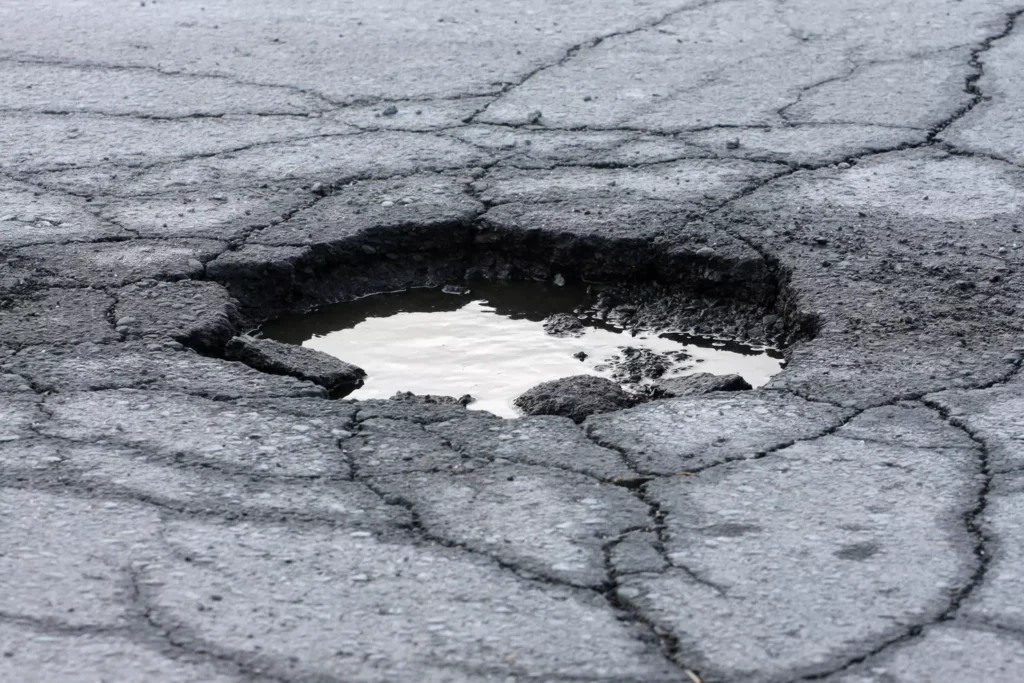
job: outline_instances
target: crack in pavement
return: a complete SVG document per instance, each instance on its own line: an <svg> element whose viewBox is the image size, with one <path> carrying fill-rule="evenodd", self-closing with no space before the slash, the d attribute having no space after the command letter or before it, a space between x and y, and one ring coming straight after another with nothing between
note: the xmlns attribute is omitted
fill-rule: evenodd
<svg viewBox="0 0 1024 683"><path fill-rule="evenodd" d="M504 90L492 90L470 91L444 95L428 95L417 97L356 97L345 100L335 100L318 91L287 84L248 80L225 73L188 71L183 69L171 69L141 64L110 64L88 61L60 60L31 56L14 56L10 53L0 57L0 64L12 64L30 66L42 66L85 70L141 72L153 73L170 79L209 80L227 81L239 86L283 90L324 102L325 108L312 110L308 113L253 113L254 116L305 116L315 112L333 112L351 108L376 106L388 104L421 104L498 96ZM130 117L166 119L191 118L218 118L233 114L217 113L213 114L191 114L178 117L165 117L128 114L122 115ZM97 114L112 116L121 116L97 110ZM74 114L91 112L79 110L73 110L66 113ZM40 111L39 113L65 113ZM12 110L17 111L36 111L32 110Z"/></svg>
<svg viewBox="0 0 1024 683"><path fill-rule="evenodd" d="M1000 31L984 39L971 50L968 66L975 71L965 79L964 91L971 95L971 99L966 106L945 121L941 123L929 133L928 142L934 142L938 136L956 122L964 117L983 101L984 97L978 84L984 72L984 65L982 57L998 41L1008 37L1013 33L1018 20L1024 13L1024 8L1005 14L1005 23Z"/></svg>
<svg viewBox="0 0 1024 683"><path fill-rule="evenodd" d="M698 571L668 557L666 538L665 509L648 494L647 478L639 476L626 483L609 480L567 465L542 462L542 458L509 458L512 462L540 467L556 475L570 473L628 490L635 499L646 506L649 523L623 529L614 537L604 539L600 547L603 563L604 583L595 588L533 572L522 563L471 547L472 542L461 542L458 535L446 535L423 521L415 501L395 494L380 486L382 478L361 472L356 458L339 444L339 448L354 480L365 486L386 505L408 513L412 521L411 534L419 541L454 549L480 557L525 581L568 588L600 595L607 604L606 609L625 621L630 621L643 628L643 634L636 638L647 645L649 639L679 670L679 674L692 680L696 674L678 661L681 650L677 637L650 618L640 609L616 593L620 578L613 556L614 550L631 534L653 534L658 540L653 546L668 568L678 569L693 581L721 595L727 595L728 588L708 579ZM309 135L279 140L250 143L228 150L195 154L138 165L117 162L61 168L68 171L96 168L113 169L129 168L137 175L159 167L172 167L196 160L225 156L252 149L258 149L315 139L327 139L401 132L410 135L430 135L456 141L476 149L485 159L474 166L483 170L474 180L491 180L500 169L532 170L517 150L506 153L450 134L473 125L499 131L505 129L533 130L526 124L483 123L478 120L491 104L546 71L564 64L611 39L653 29L679 13L711 4L704 4L677 8L658 19L641 26L609 33L580 42L570 48L556 61L542 65L520 77L516 83L504 84L500 90L475 93L470 96L492 98L489 102L458 125L436 127L429 130L408 130L384 127L354 126L355 132ZM930 389L926 392L908 392L882 405L911 400L940 414L944 421L964 431L978 446L978 466L983 479L975 505L963 515L962 525L973 542L974 564L970 580L949 597L949 603L938 618L905 627L904 632L867 652L848 659L826 672L804 677L798 680L818 680L861 663L868 662L920 636L933 624L963 621L959 613L974 591L985 582L988 569L990 540L981 522L986 510L992 477L989 467L987 444L925 397L938 390ZM132 568L133 598L147 624L146 630L157 634L184 657L194 657L247 677L270 681L297 680L342 680L334 677L316 677L311 672L299 671L294 675L281 673L290 669L282 658L254 657L251 653L221 648L215 638L203 640L190 630L185 619L176 624L170 616L162 615L156 607L156 589L146 585L145 569ZM61 464L52 471L62 470L61 476L50 479L51 471L45 474L33 473L29 468L4 467L4 475L13 475L14 482L4 484L5 488L58 492L93 500L130 501L156 508L162 522L182 519L207 521L234 520L226 505L212 504L204 497L186 500L171 494L164 496L147 494L125 485L110 483L90 484L72 467ZM984 55L997 41L1011 35L1024 9L1008 14L1000 31L975 44L970 53L969 65L973 71L965 79L964 91L970 95L970 102L929 130L925 141L891 145L881 150L867 150L865 145L858 147L861 151L843 159L848 163L899 150L929 147L946 148L953 155L987 158L1014 165L993 155L966 153L947 143L940 143L937 138L953 124L967 114L986 98L977 84L984 72ZM87 68L121 70L141 69L158 73L168 77L220 79L244 85L285 89L316 98L331 108L323 111L337 111L346 107L462 99L464 95L439 98L407 99L375 99L343 103L330 100L315 92L300 88L248 82L223 75L190 74L145 67L76 64L68 62L50 64L70 68ZM609 132L623 134L623 138L608 148L617 152L635 140L645 136L658 140L679 139L679 134L718 130L776 130L771 126L732 126L725 123L669 133L625 126L606 128L584 127L574 128L540 127L544 132ZM707 153L680 154L669 159L643 160L633 164L613 161L594 161L581 158L577 161L555 161L556 154L542 157L551 169L580 168L612 171L631 168L653 168L692 159L727 159L732 157L715 154L713 148L705 147ZM721 215L740 200L798 172L824 169L833 163L793 164L762 180L751 180L724 199L716 200L714 206L699 209L696 221ZM211 460L209 464L194 462L180 469L200 471L209 467L225 478L244 478L281 484L292 483L350 481L339 476L261 476L249 467ZM299 212L311 209L327 197L333 196L341 185L360 180L402 179L417 174L413 172L392 173L380 172L321 179L322 191L305 198L300 204L280 214L280 221L288 222ZM852 411L837 424L809 437L786 440L751 457L731 458L692 469L694 475L728 463L737 469L745 467L744 462L761 459L802 442L812 442L833 434L869 409L863 408ZM765 243L725 226L720 232L734 238L754 251L769 270L771 280L779 284L780 293L791 274ZM30 183L55 196L82 198L95 196L56 188L45 176L50 170L21 171L16 177L5 171L4 176ZM504 199L491 197L471 181L461 183L464 195L480 202L485 208L485 212L466 222L470 227L479 225L486 220L488 210L501 205ZM517 665L502 666L496 663L492 669L452 663L451 668L468 676L478 676L503 673L530 678L528 671ZM289 511L289 523L299 529L342 526L337 520L310 509L309 517L304 519L294 511ZM266 225L253 225L245 229L218 254L203 256L208 261L228 252L253 244ZM198 114L166 117L134 114L110 114L97 112L89 115L156 120L226 118L234 115L214 114ZM854 64L846 75L830 78L801 89L796 100L782 106L778 111L780 118L787 119L788 110L800 102L805 92L825 84L853 76L864 64ZM50 436L37 424L28 428L36 434L72 443L133 446L128 440L120 441L116 439L78 440ZM1004 383L1019 373L1022 365L1019 361L996 379L969 383L965 390L979 389ZM0 619L43 630L52 629L58 633L63 626L56 622L22 620L16 615L0 613ZM106 323L113 328L120 295L116 288L102 289L109 302L102 315ZM104 223L134 234L89 240L93 242L118 242L142 239L139 231L104 218ZM586 430L580 430L586 439L597 445L614 450L625 466L639 472L626 451L593 438ZM44 397L39 409L50 412L48 392L30 375L17 373L26 380L34 393ZM254 511L245 515L246 520L258 525L270 525L276 521L279 513ZM781 127L861 125L854 122L833 121L826 123L800 123ZM173 457L160 458L154 453L146 453L161 467L176 467ZM280 113L240 115L261 118L277 116L301 118L304 114ZM464 164L447 169L453 177L464 174L468 166ZM781 388L780 392L801 398L803 391ZM353 416L351 426L358 433L362 428L362 421ZM52 116L70 116L83 112L49 111ZM8 62L46 65L47 61L9 60ZM884 125L877 127L914 131L913 127ZM442 444L454 453L462 452L448 440ZM205 270L194 279L213 282ZM662 205L658 199L643 200L645 206ZM1007 265L1012 265L1011 257L992 256ZM171 241L177 238L160 236L146 239ZM816 399L818 403L841 407L838 403ZM304 179L296 179L295 184L310 184ZM102 193L96 197L114 197L118 195ZM120 634L115 628L103 633ZM54 244L59 243L42 241L38 244ZM69 284L59 289L73 289ZM880 438L876 443L889 444ZM573 676L561 676L571 681ZM582 677L578 680L596 680Z"/></svg>
<svg viewBox="0 0 1024 683"><path fill-rule="evenodd" d="M974 450L977 454L980 479L975 505L964 513L962 523L967 533L974 541L972 552L977 562L967 582L951 596L946 607L934 618L908 626L898 635L863 653L848 659L839 666L817 673L794 679L790 682L821 680L847 670L854 666L871 660L895 648L921 637L928 626L955 620L960 607L983 582L988 570L991 554L988 550L990 539L984 528L982 521L987 505L992 482L987 444L970 431L949 416L948 412L937 404L927 400L921 400L920 404L936 412L947 423L966 434L977 446Z"/></svg>
<svg viewBox="0 0 1024 683"><path fill-rule="evenodd" d="M631 493L647 506L652 525L621 530L618 535L603 544L601 549L604 560L605 579L602 585L597 587L561 579L551 574L539 574L533 570L522 567L493 553L475 548L431 531L422 519L415 502L399 494L387 491L374 482L375 477L361 473L361 469L354 455L339 445L352 469L353 480L360 482L369 488L387 505L395 505L407 510L411 518L414 532L421 537L444 547L481 556L505 570L513 573L523 580L561 586L575 590L588 591L603 596L610 608L633 621L648 630L670 662L676 662L672 655L678 646L670 633L657 627L644 615L627 602L620 599L616 592L615 569L611 561L610 553L615 544L631 532L641 530L653 530L660 534L663 526L658 518L660 514L656 503L652 503L645 498L640 490L632 489ZM356 434L361 432L362 422L358 419L351 425ZM381 478L400 478L405 475L396 474ZM605 482L594 476L597 481Z"/></svg>
<svg viewBox="0 0 1024 683"><path fill-rule="evenodd" d="M243 86L278 89L318 99L331 107L339 107L340 103L335 102L320 93L291 85L255 82L220 73L200 73L166 69L160 67L138 64L130 65L106 64L98 62L68 60L29 56L16 56L10 52L5 55L0 55L0 63L57 67L71 69L138 72L154 73L161 76L191 79L202 79L221 80Z"/></svg>
<svg viewBox="0 0 1024 683"><path fill-rule="evenodd" d="M127 567L132 590L131 602L140 613L141 620L149 632L160 639L182 656L194 658L221 666L228 666L230 671L242 674L254 682L292 683L303 679L269 673L279 666L272 658L232 651L215 645L199 637L182 623L165 623L157 614L153 596L139 569ZM339 679L323 678L317 675L317 680L341 683Z"/></svg>
<svg viewBox="0 0 1024 683"><path fill-rule="evenodd" d="M632 28L620 30L608 33L582 41L568 48L560 58L550 63L542 65L528 72L512 83L506 84L492 100L463 120L465 124L475 123L480 115L484 114L490 106L498 101L506 94L522 86L541 73L558 67L567 63L580 53L596 47L605 41L613 38L625 36L655 28L668 21L680 14L713 5L727 0L705 0L701 3L684 5L672 10L653 20Z"/></svg>

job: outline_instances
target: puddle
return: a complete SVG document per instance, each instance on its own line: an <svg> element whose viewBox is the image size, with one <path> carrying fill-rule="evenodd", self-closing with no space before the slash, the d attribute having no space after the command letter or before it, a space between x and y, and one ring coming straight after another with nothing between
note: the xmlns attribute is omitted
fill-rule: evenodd
<svg viewBox="0 0 1024 683"><path fill-rule="evenodd" d="M679 333L626 330L600 319L593 291L584 285L555 286L549 283L480 283L473 283L468 294L454 296L439 289L418 289L372 296L319 309L309 314L287 316L263 325L265 337L316 349L362 367L367 373L365 384L347 397L356 399L387 398L400 391L455 396L470 394L477 400L468 408L486 410L507 418L518 414L511 401L538 383L581 373L611 378L629 389L643 391L645 386L662 379L701 372L741 375L756 388L782 369L782 355L779 351ZM543 321L552 315L570 313L583 324L577 336L553 336L545 331Z"/></svg>

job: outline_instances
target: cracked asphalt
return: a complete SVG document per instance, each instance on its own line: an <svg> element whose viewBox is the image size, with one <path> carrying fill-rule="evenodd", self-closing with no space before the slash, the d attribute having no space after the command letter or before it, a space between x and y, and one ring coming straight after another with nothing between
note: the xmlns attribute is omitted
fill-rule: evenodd
<svg viewBox="0 0 1024 683"><path fill-rule="evenodd" d="M521 681L897 683L1024 680L1024 60L1024 5L1018 0L595 0L563 2L116 0L8 0L0 5L0 624L0 678L7 681ZM547 415L508 420L417 397L361 402L329 399L324 387L223 359L226 341L272 316L405 283L441 282L466 273L495 277L643 277L756 307L784 327L788 367L764 389L660 400L582 422Z"/></svg>

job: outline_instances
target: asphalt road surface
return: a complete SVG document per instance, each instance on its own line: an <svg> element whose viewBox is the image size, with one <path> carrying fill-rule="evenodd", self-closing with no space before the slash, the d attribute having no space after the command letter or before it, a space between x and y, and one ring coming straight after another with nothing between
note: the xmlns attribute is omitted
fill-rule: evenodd
<svg viewBox="0 0 1024 683"><path fill-rule="evenodd" d="M0 679L13 682L498 681L933 683L1024 680L1024 131L1024 5L1018 0L569 0L386 0L4 0L0 11ZM270 316L404 282L442 280L467 264L484 274L622 274L628 265L758 307L789 335L788 368L761 390L662 400L574 422L550 415L508 421L426 400L332 401L320 385L223 359L226 340Z"/></svg>

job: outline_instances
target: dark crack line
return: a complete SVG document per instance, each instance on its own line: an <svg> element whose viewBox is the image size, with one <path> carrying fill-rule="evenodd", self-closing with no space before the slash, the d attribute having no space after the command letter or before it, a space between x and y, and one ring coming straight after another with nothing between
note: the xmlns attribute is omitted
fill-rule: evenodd
<svg viewBox="0 0 1024 683"><path fill-rule="evenodd" d="M991 556L988 547L991 541L983 525L992 481L987 444L976 435L970 432L943 408L919 396L912 399L900 398L893 399L884 405L892 405L909 400L916 400L938 413L948 423L964 432L978 446L972 450L979 460L979 470L983 478L975 505L964 513L963 523L969 537L974 539L973 555L978 561L969 579L951 598L945 609L929 621L910 626L894 637L888 639L867 652L845 661L841 666L795 679L791 683L824 679L874 658L891 648L920 637L928 626L955 620L961 607L985 578ZM744 463L763 458L801 442L809 442L832 435L867 411L881 406L873 406L855 411L838 424L813 437L790 441L759 453L752 457L733 459L690 470L694 475L730 463ZM680 569L697 582L710 587L723 596L725 588L707 581L686 567L673 562L664 554L666 526L661 519L655 530L658 534L663 556L670 567ZM594 440L601 446L622 451L613 444L607 444ZM673 636L674 652L679 650L678 637ZM641 498L653 508L657 503ZM1017 371L1016 366L1010 374Z"/></svg>
<svg viewBox="0 0 1024 683"><path fill-rule="evenodd" d="M265 680L281 682L340 683L345 680L320 673L295 672L269 656L222 648L199 636L190 628L177 620L169 619L166 625L159 616L152 597L148 596L143 583L136 572L132 576L136 598L133 602L143 605L143 615L150 629L154 630L175 648L185 654L229 665L244 673ZM524 570L467 547L434 537L425 527L419 526L415 529L421 541L478 556L513 573L521 580L528 582L539 582L562 587L575 591L592 591L592 589L554 580L541 576L524 576ZM572 681L606 680L602 677L596 678L571 675L540 674L535 676L518 667L495 667L473 668L472 672L492 674L514 674L524 680L549 680L554 679ZM403 508L407 507L406 503L387 500L377 493L387 505L396 505ZM465 668L445 662L438 665L461 670ZM630 677L621 680L625 683L644 683ZM367 483L363 482L368 489L373 490ZM170 548L172 555L178 554Z"/></svg>
<svg viewBox="0 0 1024 683"><path fill-rule="evenodd" d="M1019 628L1000 623L996 623L989 620L983 620L967 617L958 617L951 622L952 625L957 627L980 632L994 633L1011 637L1018 641L1024 646L1024 628Z"/></svg>
<svg viewBox="0 0 1024 683"><path fill-rule="evenodd" d="M514 82L506 84L492 100L486 103L479 109L463 120L464 124L472 124L494 104L502 99L504 95L523 86L532 79L545 72L564 65L583 52L597 47L607 40L619 37L623 37L655 28L681 14L685 12L698 10L716 3L720 0L708 0L695 5L685 5L674 9L655 19L629 29L615 31L582 41L566 49L562 56L554 62L542 65L526 73Z"/></svg>
<svg viewBox="0 0 1024 683"><path fill-rule="evenodd" d="M1014 28L1017 20L1024 12L1024 8L1006 15L1006 21L1000 32L985 39L972 50L969 65L976 71L966 78L964 90L972 96L971 101L952 116L930 130L924 141L917 143L903 143L891 148L870 151L850 156L838 162L809 165L792 165L790 169L775 176L768 178L741 192L706 215L707 219L717 215L745 197L801 170L815 170L838 163L848 163L901 150L933 146L942 132L968 113L983 100L983 96L977 84L983 73L981 57L995 42L1010 35ZM728 228L722 228L726 233L739 240L759 253L769 265L774 273L779 273L781 268L776 259L761 245L744 235Z"/></svg>
<svg viewBox="0 0 1024 683"><path fill-rule="evenodd" d="M85 165L38 169L24 172L27 177L7 175L14 181L34 185L47 192L61 193L79 199L138 199L165 197L172 193L165 190L148 192L132 191L127 194L102 190L97 192L89 191L77 191L58 186L52 186L38 176L58 176L69 173L86 170L124 171L130 175L123 182L131 182L142 178L151 171L184 164L194 161L228 156L256 149L278 146L285 146L303 142L356 137L376 134L376 131L365 132L357 130L348 132L320 133L273 140L258 141L230 148L189 154L142 164L124 164L116 161ZM381 173L350 174L346 178L347 182L362 180L400 178L427 172L452 173L462 170L463 166L453 164L449 166L432 166L430 172L420 166L408 171L389 171ZM266 180L280 186L303 186L310 182L309 176ZM473 147L472 144L434 130L415 133L446 139ZM192 194L197 192L196 187L179 188L173 195ZM173 236L164 239L178 239ZM339 181L332 183L338 185Z"/></svg>
<svg viewBox="0 0 1024 683"><path fill-rule="evenodd" d="M888 59L873 59L851 63L846 73L826 78L814 83L799 88L795 99L777 110L776 114L787 123L795 125L814 125L820 123L815 121L801 122L791 120L788 114L788 110L801 103L805 94L820 87L852 78L861 69L879 66L926 60L936 56L972 47L970 44L959 44L953 46L908 54ZM909 126L890 126L865 122L833 120L828 122L822 122L828 125L875 125L887 127L928 130Z"/></svg>
<svg viewBox="0 0 1024 683"><path fill-rule="evenodd" d="M686 470L686 475L696 475L718 467L735 463L743 463L758 460L800 443L811 442L832 435L871 408L864 408L854 410L836 424L808 437L787 440L748 456L739 456L727 458L701 466L697 466ZM628 466L643 475L661 479L668 479L677 476L677 474L661 474L645 470L629 456L625 450L617 444L596 437L590 433L584 430L585 435L596 445L619 452L621 456Z"/></svg>
<svg viewBox="0 0 1024 683"><path fill-rule="evenodd" d="M118 569L126 574L128 598L124 605L129 623L115 626L95 624L75 625L47 617L35 617L0 611L0 623L8 623L43 635L69 638L84 637L123 639L141 647L177 661L186 661L193 664L213 664L216 669L229 673L254 673L238 662L224 656L177 644L161 626L152 622L149 617L149 607L140 605L142 593L137 569L130 563ZM263 676L256 676L254 680L263 681L274 680ZM172 646L169 652L166 647L157 647L158 643Z"/></svg>
<svg viewBox="0 0 1024 683"><path fill-rule="evenodd" d="M944 131L971 112L984 98L978 82L984 74L983 54L992 48L995 43L1009 36L1013 31L1020 16L1024 14L1024 9L1020 9L1005 15L1005 21L1001 31L985 39L971 50L968 65L974 72L965 78L964 91L971 96L968 103L946 120L938 124L929 134L928 139L929 143L935 142Z"/></svg>
<svg viewBox="0 0 1024 683"><path fill-rule="evenodd" d="M184 463L185 468L200 471L211 471L226 477L245 477L252 481L266 481L301 484L334 478L348 479L324 473L304 474L273 474L239 464L202 456L197 456ZM183 464L174 453L147 451L146 444L127 439L123 440L106 435L93 438L85 437L70 437L45 431L47 423L38 423L28 426L36 435L44 439L64 442L74 445L89 445L102 446L146 454L150 463L179 467ZM44 396L42 401L37 404L39 409L52 421L56 417L46 399L59 398L61 394L54 393ZM191 396L191 394L179 393L178 396Z"/></svg>
<svg viewBox="0 0 1024 683"><path fill-rule="evenodd" d="M787 120L786 126L792 128L816 126L828 126L865 127L917 132L928 133L931 129L925 126L918 126L880 123L876 122L839 119L833 119L826 121L811 121Z"/></svg>
<svg viewBox="0 0 1024 683"><path fill-rule="evenodd" d="M723 586L702 576L697 572L670 557L667 550L671 541L669 530L665 522L668 515L659 501L650 494L647 484L643 484L634 494L647 506L652 523L651 529L656 535L657 539L656 550L668 567L679 569L697 584L710 588L722 597L727 597L727 589Z"/></svg>
<svg viewBox="0 0 1024 683"><path fill-rule="evenodd" d="M316 133L270 140L263 140L211 151L191 153L172 157L168 157L147 163L132 164L115 161L104 161L99 163L35 169L24 171L24 176L15 176L11 179L29 184L34 176L54 175L93 170L125 171L137 177L149 171L169 166L180 165L193 161L232 155L252 150L279 145L289 145L302 142L355 136L364 134L355 130L350 132ZM52 192L63 192L74 197L87 199L99 196L141 198L163 195L167 192L148 193L142 192L132 192L127 195L104 192L97 193L89 192L81 193L62 188L55 188L42 181L34 181L40 187ZM287 184L291 179L274 181L280 184Z"/></svg>
<svg viewBox="0 0 1024 683"><path fill-rule="evenodd" d="M486 560L514 574L519 578L525 581L558 586L575 590L594 591L601 592L597 587L584 583L579 583L550 574L519 565L501 556L473 546L472 542L461 542L431 531L423 520L416 503L399 494L389 492L375 483L375 479L401 478L420 473L416 471L411 471L375 477L359 474L354 474L354 480L364 485L387 505L396 506L407 511L412 521L412 530L425 540L442 547L468 553ZM353 461L354 472L358 472L358 468Z"/></svg>
<svg viewBox="0 0 1024 683"><path fill-rule="evenodd" d="M0 108L0 117L15 115L66 117L80 116L90 118L130 119L134 120L164 122L215 120L243 120L247 118L316 118L322 111L308 112L264 111L240 112L198 112L182 114L159 114L136 112L123 112L95 109L54 109L44 108Z"/></svg>
<svg viewBox="0 0 1024 683"><path fill-rule="evenodd" d="M513 574L522 581L557 586L575 591L585 591L601 595L613 611L647 631L659 645L663 653L671 652L673 636L654 627L642 614L620 599L616 591L617 586L610 573L610 550L616 539L622 539L630 530L626 530L610 541L602 545L605 568L605 582L599 586L577 583L551 575L524 568L496 555L438 535L431 531L423 521L414 502L404 497L381 489L372 482L373 477L362 474L352 455L347 455L351 464L354 481L360 482L372 491L387 505L396 505L407 510L412 520L414 531L424 539L443 547L469 553L482 558ZM354 430L361 431L361 423L355 423ZM666 660L670 663L676 661L669 656Z"/></svg>
<svg viewBox="0 0 1024 683"><path fill-rule="evenodd" d="M625 539L627 532L612 540L603 546L605 569L609 582L605 597L613 608L629 615L634 622L643 626L654 639L666 660L672 663L690 680L695 680L696 673L680 662L681 648L681 641L670 629L666 629L649 617L631 601L619 594L620 585L619 576L612 558L615 547ZM657 550L664 558L664 547L660 539L663 525L660 521L657 533L659 540Z"/></svg>
<svg viewBox="0 0 1024 683"><path fill-rule="evenodd" d="M515 158L507 157L496 164L500 168L510 168L518 171L555 170L559 169L584 168L596 170L624 170L649 168L675 164L687 161L722 161L721 157L710 154L693 153L647 161L629 162L606 161L554 162L547 162L542 169L526 166L519 166L514 163L508 163ZM735 159L741 162L760 165L782 165L778 162L742 159ZM648 198L649 201L665 202L670 201L679 201L671 198ZM629 140L620 145L606 151L613 153L634 140ZM553 203L565 200L554 199L547 202Z"/></svg>
<svg viewBox="0 0 1024 683"><path fill-rule="evenodd" d="M532 125L494 121L472 122L472 125L485 127L542 133L552 132L561 133L616 133L641 135L658 138L674 138L687 134L707 132L717 130L756 130L769 131L774 127L769 124L725 124L721 123L704 126L655 129L625 125L586 125L564 126ZM809 125L828 125L826 124L805 124Z"/></svg>
<svg viewBox="0 0 1024 683"><path fill-rule="evenodd" d="M1003 31L986 39L972 50L970 64L976 71L966 78L965 89L972 97L970 102L951 117L930 130L924 143L908 143L885 149L871 151L850 157L847 161L898 150L925 146L933 143L942 132L973 109L983 98L977 84L982 74L981 55L991 47L993 43L1009 35L1012 31L1017 19L1024 11L1020 10L1008 15ZM198 153L145 165L128 167L146 169L169 164L183 163L195 158L205 158L244 151L268 145L285 144L311 139L352 135L357 133L326 133L259 142L208 153ZM588 127L542 128L542 130L623 132L651 135L676 136L682 133L692 133L724 128L771 128L763 126L733 126L718 124L712 126L679 130L674 132L654 131L642 128L619 127L603 128ZM647 25L626 31L616 32L591 41L595 45L608 38L649 29L671 18L676 14L701 8L713 3L704 3L678 9ZM28 173L33 174L60 172L117 166L109 163L53 169L39 169ZM588 45L584 42L570 48L571 54L567 54L556 64L540 67L521 81L519 86L534 75L566 61ZM522 128L521 125L489 122L483 125ZM815 123L806 125L878 125L874 124L850 124L846 123L830 124ZM416 133L431 134L444 129L432 129ZM464 122L474 124L477 113ZM161 71L152 67L124 67L133 68ZM802 167L812 170L829 164ZM373 129L367 129L366 132L383 132ZM511 88L507 87L502 94ZM769 179L765 184L775 179Z"/></svg>
<svg viewBox="0 0 1024 683"><path fill-rule="evenodd" d="M950 598L945 608L932 618L905 628L899 634L884 641L864 653L848 659L840 665L821 672L800 677L792 682L821 680L845 671L857 665L876 658L896 647L904 645L921 637L929 626L954 621L960 609L986 577L991 557L988 547L991 540L983 525L992 483L988 446L984 441L950 416L949 412L934 402L924 399L921 403L938 414L946 422L966 434L978 446L974 450L978 460L978 470L982 480L977 492L975 504L962 515L962 522L966 533L973 541L973 555L976 564L968 579Z"/></svg>
<svg viewBox="0 0 1024 683"><path fill-rule="evenodd" d="M1012 166L1016 169L1024 168L1024 163L1018 162L1006 157L990 152L984 152L967 149L944 140L940 144L941 148L953 156L958 156L968 158L983 158Z"/></svg>
<svg viewBox="0 0 1024 683"><path fill-rule="evenodd" d="M552 575L541 574L518 566L498 556L472 547L464 543L460 543L430 531L424 522L415 502L401 495L389 492L375 483L373 479L401 478L420 473L417 469L386 475L373 476L362 473L361 468L355 457L339 444L339 448L350 465L353 480L364 485L386 505L402 508L410 515L414 531L425 539L440 546L466 552L485 559L513 573L524 580L530 581L534 580L574 589L593 590L593 588L583 584L577 584L562 580ZM357 435L362 433L362 420L353 423L353 430Z"/></svg>
<svg viewBox="0 0 1024 683"><path fill-rule="evenodd" d="M146 72L169 78L176 78L225 81L244 87L262 88L282 90L321 101L331 108L341 105L317 92L290 85L256 82L221 73L206 73L190 72L140 64L120 65L86 61L78 61L29 56L17 56L13 53L0 57L0 62L28 66L39 66L72 69L103 71Z"/></svg>
<svg viewBox="0 0 1024 683"><path fill-rule="evenodd" d="M174 661L192 664L213 664L215 669L235 675L243 668L232 662L230 667L225 666L228 662L222 657L211 657L194 650L174 646L168 651L168 640L145 618L132 617L132 624L117 626L95 625L74 625L46 617L32 617L0 611L0 622L16 626L22 630L53 638L85 638L108 639L112 644L121 639ZM137 606L138 592L134 572L127 567L130 602L126 607L130 613L139 611ZM271 679L260 677L252 680L266 681ZM33 640L31 635L25 634L29 641Z"/></svg>
<svg viewBox="0 0 1024 683"><path fill-rule="evenodd" d="M859 63L852 63L847 69L845 73L829 77L808 85L800 87L795 97L792 101L776 110L776 115L784 121L788 123L792 122L789 116L789 110L801 103L805 94L811 91L829 84L846 80L852 77L865 64Z"/></svg>
<svg viewBox="0 0 1024 683"><path fill-rule="evenodd" d="M206 494L179 499L111 483L112 474L93 479L81 476L86 472L65 461L47 470L20 468L0 468L5 481L0 489L45 492L75 497L84 501L99 500L132 504L159 510L167 521L206 521L249 524L256 526L278 527L285 521L294 530L330 530L345 529L379 531L387 526L372 522L366 525L360 518L333 514L313 508L247 506ZM287 493L287 487L308 485L310 481L299 482L286 478L261 477L239 473L232 475L203 466L181 467L159 463L149 464L194 472L202 475L214 472L226 480L233 479L241 484L256 484L256 491L262 491L261 484L280 486L279 492ZM311 481L319 484L343 483L349 484L357 483L343 477L323 476ZM389 532L396 535L404 528L400 520L396 520Z"/></svg>
<svg viewBox="0 0 1024 683"><path fill-rule="evenodd" d="M139 64L110 64L98 62L55 59L32 56L15 56L12 52L0 58L0 63L58 68L103 71L148 72L170 79L211 80L225 81L242 87L281 90L320 101L325 107L311 110L309 112L328 112L360 107L370 107L386 104L421 104L479 98L493 97L501 94L503 90L486 90L439 95L429 95L396 98L388 97L355 97L344 100L336 100L316 90L285 84L249 80L225 73L197 72ZM307 114L300 112L286 115L303 116ZM214 113L211 117L221 116Z"/></svg>
<svg viewBox="0 0 1024 683"><path fill-rule="evenodd" d="M827 127L857 127L917 131L925 132L930 129L915 126L866 122L817 121L809 122L783 122L779 124L719 123L701 126L685 126L673 128L649 128L619 124L615 125L594 125L590 124L567 126L533 125L495 121L481 121L472 123L473 126L533 132L540 134L551 132L590 133L613 133L632 134L654 138L677 139L693 144L687 140L685 136L715 131L739 131L752 130L770 132L776 129ZM454 130L464 129L470 126L450 126L445 129Z"/></svg>
<svg viewBox="0 0 1024 683"><path fill-rule="evenodd" d="M70 109L45 107L14 107L0 108L0 116L40 116L71 117L76 116L162 122L172 122L196 120L220 120L233 121L254 118L317 119L330 114L339 114L358 109L372 110L386 104L400 105L407 107L445 102L482 99L500 94L501 90L449 96L427 96L420 98L357 98L330 108L305 110L281 110L195 111L178 114L149 113L141 111L121 111L93 108ZM344 121L339 122L366 131L404 130L400 128L384 126L373 128ZM436 128L423 129L408 129L404 132L419 132ZM449 126L449 128L464 127L464 123ZM279 87L264 85L260 87Z"/></svg>
<svg viewBox="0 0 1024 683"><path fill-rule="evenodd" d="M483 457L488 464L495 464L499 459L523 466L534 467L577 475L588 478L596 483L607 485L615 484L616 477L609 478L596 474L592 471L573 467L527 456L507 455L497 455L489 454ZM449 445L450 450L467 458L467 449ZM467 470L460 472L451 472L450 475L459 476L472 474L475 470ZM406 472L402 476L410 474L414 472Z"/></svg>
<svg viewBox="0 0 1024 683"><path fill-rule="evenodd" d="M246 675L249 680L283 683L293 683L303 679L287 675L270 673L281 666L268 657L242 652L224 650L201 638L185 625L180 623L164 624L158 616L153 591L148 588L139 570L129 567L133 604L147 630L167 644L177 656L183 659L204 661L219 669ZM342 683L338 679L318 678L319 682Z"/></svg>
<svg viewBox="0 0 1024 683"><path fill-rule="evenodd" d="M102 217L89 211L87 206L76 206L76 210L84 214L88 213L101 224L126 233L125 235L111 235L95 238L81 239L71 238L61 241L43 241L28 243L20 243L10 248L14 250L26 247L51 244L90 243L110 242L142 237L138 231L128 227L108 217ZM7 172L0 170L0 176L6 177L9 181L32 188L31 192L35 194L44 194L62 197L78 202L84 203L85 197L71 192L63 188L56 188L45 185L32 176L21 178L14 176Z"/></svg>
<svg viewBox="0 0 1024 683"><path fill-rule="evenodd" d="M34 616L12 612L5 610L0 610L0 622L16 626L20 629L27 629L43 635L75 637L82 636L104 636L125 637L130 636L131 631L129 627L121 625L85 624L71 624L56 618L43 616Z"/></svg>

